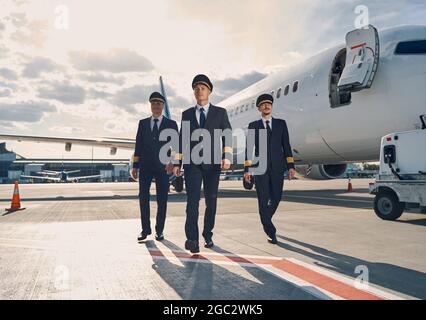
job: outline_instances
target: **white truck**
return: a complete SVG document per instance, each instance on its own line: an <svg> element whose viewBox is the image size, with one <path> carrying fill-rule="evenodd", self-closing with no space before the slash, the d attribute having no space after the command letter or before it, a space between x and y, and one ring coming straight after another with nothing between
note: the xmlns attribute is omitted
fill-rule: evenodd
<svg viewBox="0 0 426 320"><path fill-rule="evenodd" d="M421 115L422 129L404 132L393 133L382 137L380 157L380 169L379 173L376 177L376 182L371 184L369 188L371 194L375 194L374 205L374 209L377 216L385 220L396 220L401 216L405 209L412 208L420 208L422 213L426 213L426 115Z"/></svg>

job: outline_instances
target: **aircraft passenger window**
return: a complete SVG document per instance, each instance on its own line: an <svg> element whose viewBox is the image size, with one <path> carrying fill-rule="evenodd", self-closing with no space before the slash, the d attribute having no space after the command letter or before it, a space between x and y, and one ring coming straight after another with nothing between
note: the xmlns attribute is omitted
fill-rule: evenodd
<svg viewBox="0 0 426 320"><path fill-rule="evenodd" d="M282 89L280 87L277 92L277 98L278 100L281 96Z"/></svg>
<svg viewBox="0 0 426 320"><path fill-rule="evenodd" d="M291 91L296 92L298 90L298 86L299 82L297 81L295 81L293 85L293 90Z"/></svg>
<svg viewBox="0 0 426 320"><path fill-rule="evenodd" d="M285 88L284 93L284 94L286 97L289 93L290 84L289 86L288 84Z"/></svg>
<svg viewBox="0 0 426 320"><path fill-rule="evenodd" d="M249 109L249 104L247 104L246 107L246 111L250 110Z"/></svg>
<svg viewBox="0 0 426 320"><path fill-rule="evenodd" d="M395 54L426 54L426 40L419 40L415 41L410 41L402 42L398 43L395 50Z"/></svg>
<svg viewBox="0 0 426 320"><path fill-rule="evenodd" d="M240 109L241 114L244 110L244 105L242 105Z"/></svg>
<svg viewBox="0 0 426 320"><path fill-rule="evenodd" d="M253 99L252 104L252 108L256 107L255 106L255 101Z"/></svg>

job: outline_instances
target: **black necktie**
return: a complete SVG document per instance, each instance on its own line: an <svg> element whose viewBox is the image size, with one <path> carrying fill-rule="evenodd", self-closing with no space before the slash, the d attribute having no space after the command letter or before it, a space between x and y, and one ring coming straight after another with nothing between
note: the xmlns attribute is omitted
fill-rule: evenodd
<svg viewBox="0 0 426 320"><path fill-rule="evenodd" d="M267 135L267 147L268 153L267 151L268 166L269 170L272 166L271 150L271 143L272 131L270 125L269 126L270 122L271 121L267 120L264 122L266 123Z"/></svg>
<svg viewBox="0 0 426 320"><path fill-rule="evenodd" d="M153 133L154 139L158 139L159 134L159 130L158 125L159 119L154 119Z"/></svg>
<svg viewBox="0 0 426 320"><path fill-rule="evenodd" d="M200 127L203 128L204 128L206 120L205 113L205 112L204 108L200 108Z"/></svg>
<svg viewBox="0 0 426 320"><path fill-rule="evenodd" d="M268 137L268 141L270 140L272 133L272 132L271 128L269 124L270 124L270 121L268 120L266 120L266 126Z"/></svg>

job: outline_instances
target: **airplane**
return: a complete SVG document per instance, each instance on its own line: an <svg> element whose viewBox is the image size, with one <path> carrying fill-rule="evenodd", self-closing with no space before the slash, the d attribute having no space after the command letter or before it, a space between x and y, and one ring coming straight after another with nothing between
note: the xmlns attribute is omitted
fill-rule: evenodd
<svg viewBox="0 0 426 320"><path fill-rule="evenodd" d="M307 177L315 179L335 179L343 176L349 163L375 161L379 159L381 137L391 132L405 131L420 128L421 124L419 117L425 113L426 91L423 86L426 81L426 25L410 25L393 27L379 31L371 24L364 28L352 30L346 34L345 42L332 48L325 50L298 64L269 76L217 104L227 109L233 129L241 128L233 141L241 141L249 123L260 118L254 102L261 93L271 93L275 98L273 116L285 119L288 125L297 170ZM0 134L0 138L22 141L54 142L65 143L65 150L70 151L72 144L109 147L113 156L118 148L134 150L135 139L89 139L45 137ZM234 157L241 155L244 150L244 144L235 143ZM183 187L183 179L177 179L177 186L176 191L180 192ZM160 77L160 86L164 94L164 87ZM234 165L233 169L241 169Z"/></svg>
<svg viewBox="0 0 426 320"><path fill-rule="evenodd" d="M45 170L36 173L41 174L41 176L22 175L19 177L32 180L40 179L38 180L43 180L51 182L63 183L78 182L81 180L86 180L99 178L102 176L100 175L96 175L72 177L69 176L70 174L75 173L81 172L81 170L66 171L64 170L60 171L55 171Z"/></svg>

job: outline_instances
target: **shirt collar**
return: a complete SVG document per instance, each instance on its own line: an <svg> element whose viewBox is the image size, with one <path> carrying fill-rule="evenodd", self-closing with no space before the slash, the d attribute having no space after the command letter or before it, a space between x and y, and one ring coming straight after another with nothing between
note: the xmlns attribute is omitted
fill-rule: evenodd
<svg viewBox="0 0 426 320"><path fill-rule="evenodd" d="M153 116L151 116L151 120L154 121L154 119L158 119L160 123L162 121L163 117L163 115L162 115L160 116L157 118L156 118Z"/></svg>
<svg viewBox="0 0 426 320"><path fill-rule="evenodd" d="M267 119L263 117L261 118L264 123L266 123L266 121L269 121L270 125L272 122L273 117L272 119L272 117L268 119Z"/></svg>
<svg viewBox="0 0 426 320"><path fill-rule="evenodd" d="M200 106L199 104L196 105L196 109L199 111L202 107L203 109L204 107L205 113L207 113L210 106L210 103L208 103L204 106Z"/></svg>

